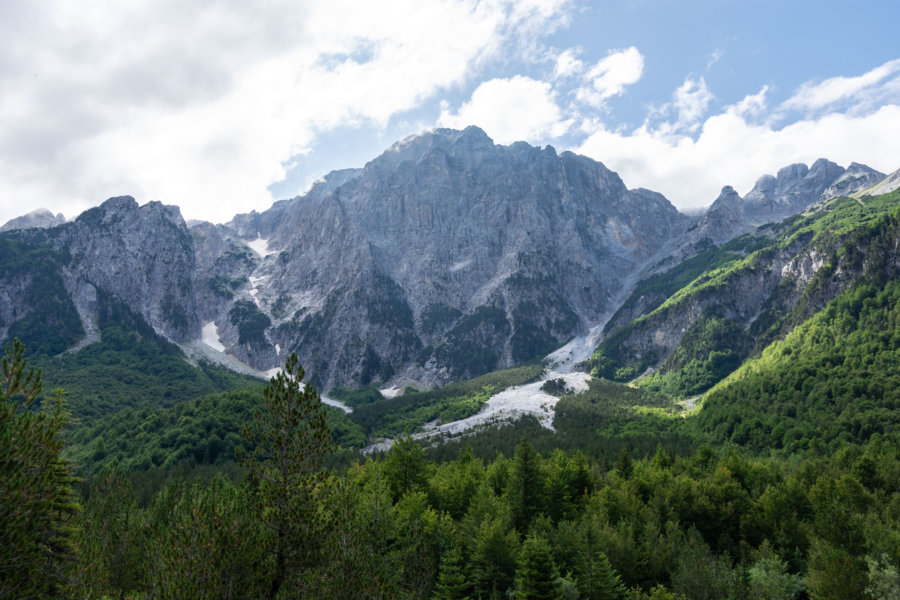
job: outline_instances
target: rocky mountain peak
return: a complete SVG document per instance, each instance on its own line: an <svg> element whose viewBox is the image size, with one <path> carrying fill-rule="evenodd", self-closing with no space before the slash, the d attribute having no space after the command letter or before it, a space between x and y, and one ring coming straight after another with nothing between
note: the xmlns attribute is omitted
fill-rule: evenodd
<svg viewBox="0 0 900 600"><path fill-rule="evenodd" d="M768 175L759 178L753 189L744 196L744 216L750 224L756 225L779 220L803 210L822 198L828 188L845 174L845 169L826 159L817 159L811 168L802 163L796 163L780 169L775 177Z"/></svg>
<svg viewBox="0 0 900 600"><path fill-rule="evenodd" d="M875 195L888 193L896 189L900 188L900 168L898 170L883 178L870 187L864 189L864 193Z"/></svg>
<svg viewBox="0 0 900 600"><path fill-rule="evenodd" d="M323 383L384 381L402 375L427 384L471 375L540 355L597 320L621 286L621 274L637 270L689 222L662 195L646 190L629 191L617 175L587 157L526 144L497 145L477 126L461 130L437 129L399 141L357 172L331 175L304 195L260 213L246 216L239 231L220 230L229 258L212 251L212 236L205 233L201 264L209 266L198 287L218 290L216 326L228 351L262 369L279 363L278 352L294 350ZM251 323L271 323L251 336ZM251 249L242 243L250 238L261 237Z"/></svg>
<svg viewBox="0 0 900 600"><path fill-rule="evenodd" d="M65 223L66 219L62 213L55 215L50 211L45 208L39 208L25 215L11 219L0 227L0 232L18 229L39 228L50 228Z"/></svg>
<svg viewBox="0 0 900 600"><path fill-rule="evenodd" d="M69 287L76 291L76 297L96 298L98 291L114 296L132 312L141 316L158 332L174 340L180 341L194 338L200 331L193 283L196 261L192 239L178 208L152 201L140 207L132 196L121 196L109 199L97 207L84 212L75 221L60 229L53 239L55 247L66 248L73 258L67 277ZM89 320L95 306L76 301L82 320Z"/></svg>
<svg viewBox="0 0 900 600"><path fill-rule="evenodd" d="M869 187L883 180L885 175L871 168L866 165L854 162L845 170L843 174L827 187L823 193L824 198L842 195L848 195L859 191Z"/></svg>
<svg viewBox="0 0 900 600"><path fill-rule="evenodd" d="M744 201L732 186L725 185L717 198L691 231L691 235L698 239L706 238L716 243L720 243L732 237L735 231L740 230L744 224ZM775 178L768 176L768 178L761 178L757 185L769 185L775 182Z"/></svg>

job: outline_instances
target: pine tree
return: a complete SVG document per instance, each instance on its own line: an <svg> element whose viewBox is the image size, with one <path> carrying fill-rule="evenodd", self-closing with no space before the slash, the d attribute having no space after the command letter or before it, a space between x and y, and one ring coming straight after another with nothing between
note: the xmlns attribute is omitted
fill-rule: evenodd
<svg viewBox="0 0 900 600"><path fill-rule="evenodd" d="M578 587L582 597L586 600L619 600L624 597L626 591L620 577L612 567L607 557L599 548L599 534L597 522L587 516L582 522L582 530L580 535L577 562Z"/></svg>
<svg viewBox="0 0 900 600"><path fill-rule="evenodd" d="M323 463L325 457L335 449L319 395L313 386L301 384L305 373L293 352L286 361L284 370L272 378L264 391L264 410L257 411L253 424L244 427L243 436L252 449L248 452L239 450L239 458L258 488L252 499L262 519L273 531L271 552L276 566L267 598L274 598L285 581L302 570L312 567L318 562L325 533L321 519L316 519L317 505L316 488L324 480Z"/></svg>
<svg viewBox="0 0 900 600"><path fill-rule="evenodd" d="M144 516L135 499L127 478L114 470L106 470L93 479L80 521L78 536L78 546L82 567L79 574L78 586L88 597L108 595L125 595L141 588L146 582L146 573L148 564L147 545L144 527Z"/></svg>
<svg viewBox="0 0 900 600"><path fill-rule="evenodd" d="M388 453L384 465L384 474L391 489L394 503L408 491L426 490L432 469L425 456L424 451L419 443L415 441L409 433L405 432L395 442Z"/></svg>
<svg viewBox="0 0 900 600"><path fill-rule="evenodd" d="M546 482L540 467L540 458L528 441L524 437L516 447L508 491L510 507L513 518L513 523L518 532L523 535L527 532L532 520L543 511L545 496Z"/></svg>
<svg viewBox="0 0 900 600"><path fill-rule="evenodd" d="M18 340L14 340L13 348L5 351L0 372L0 598L43 598L59 596L67 581L67 572L74 558L73 541L73 520L80 507L75 500L72 484L77 480L71 475L70 464L59 457L64 445L58 434L70 421L60 389L50 406L42 404L40 411L31 410L42 390L40 370L28 369L23 346Z"/></svg>
<svg viewBox="0 0 900 600"><path fill-rule="evenodd" d="M561 600L562 596L559 573L553 559L549 543L543 538L532 534L524 542L518 568L516 572L516 597L520 600Z"/></svg>
<svg viewBox="0 0 900 600"><path fill-rule="evenodd" d="M455 543L446 554L442 557L438 580L432 600L468 600L470 596L471 586L465 571L465 563L461 547Z"/></svg>
<svg viewBox="0 0 900 600"><path fill-rule="evenodd" d="M505 597L507 590L514 585L517 564L516 559L516 547L518 542L515 531L510 530L503 519L487 518L481 524L475 536L471 560L475 596L485 599L493 597Z"/></svg>

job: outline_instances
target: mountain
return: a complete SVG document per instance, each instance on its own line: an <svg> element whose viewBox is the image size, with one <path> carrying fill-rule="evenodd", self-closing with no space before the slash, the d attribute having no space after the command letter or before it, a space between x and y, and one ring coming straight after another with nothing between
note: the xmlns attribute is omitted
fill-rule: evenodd
<svg viewBox="0 0 900 600"><path fill-rule="evenodd" d="M73 351L102 338L102 323L149 329L166 340L180 344L191 358L227 362L218 349L261 371L279 366L287 352L296 351L314 383L326 390L337 384L379 384L432 386L540 358L614 314L606 333L657 310L677 289L707 268L743 261L782 232L776 225L741 238L760 224L824 204L831 194L858 193L882 184L883 175L856 163L845 169L825 160L787 167L774 176L763 176L743 199L729 186L700 219L681 215L660 193L627 187L618 175L587 157L524 144L497 145L479 128L434 130L399 141L362 168L331 172L302 196L277 202L266 211L237 215L228 224L185 223L177 208L152 202L140 207L132 197L112 198L70 222L42 228L16 228L0 234L0 341L20 336L32 350L50 354ZM753 320L776 288L785 307L802 293L804 280L821 266L822 256L798 241L758 258L758 280L745 279L752 298L742 318ZM629 341L622 353L649 351L638 362L625 358L617 368L658 366L682 338L672 319L661 334L663 342ZM780 270L790 263L798 274L787 292ZM707 305L701 302L683 323L690 327Z"/></svg>
<svg viewBox="0 0 900 600"><path fill-rule="evenodd" d="M74 221L46 229L20 229L5 233L0 239L4 247L0 277L2 284L0 318L0 338L21 337L32 349L58 353L79 342L88 343L97 339L97 322L105 314L120 306L163 336L174 341L185 341L200 336L200 327L194 281L196 261L192 239L177 208L152 202L140 207L132 197L110 198L100 206L84 212Z"/></svg>
<svg viewBox="0 0 900 600"><path fill-rule="evenodd" d="M883 180L885 175L865 165L853 163L846 169L826 159L819 159L810 167L800 163L790 165L779 170L777 175L764 175L758 179L752 190L742 198L729 185L725 187L692 231L695 237L707 238L716 243L721 243L766 223L777 222L802 211L816 203L837 196L846 196L865 189Z"/></svg>
<svg viewBox="0 0 900 600"><path fill-rule="evenodd" d="M818 204L779 223L769 224L719 246L711 246L690 260L639 282L631 296L605 326L605 338L588 363L596 375L625 382L642 376L641 386L683 397L702 393L743 363L824 309L835 298L861 284L875 284L877 288L898 277L900 266L898 215L899 192L880 196L855 198L838 197ZM733 203L736 194L725 192L719 200Z"/></svg>
<svg viewBox="0 0 900 600"><path fill-rule="evenodd" d="M277 365L279 351L295 350L320 383L385 381L397 375L428 384L467 377L543 356L600 318L623 288L625 275L641 268L665 241L683 232L690 223L661 195L645 190L628 190L617 175L589 158L523 144L495 145L481 130L471 127L463 131L435 130L400 141L360 170L333 173L304 196L275 206L264 213L238 216L227 226L194 228L203 238L199 251L205 268L198 279L220 295L205 319L214 319L221 339L229 351L261 369ZM241 245L257 238L265 256L246 253Z"/></svg>
<svg viewBox="0 0 900 600"><path fill-rule="evenodd" d="M10 220L0 227L0 232L17 229L36 228L47 228L56 226L65 223L66 220L62 213L55 215L48 210L41 208L33 211L25 215Z"/></svg>

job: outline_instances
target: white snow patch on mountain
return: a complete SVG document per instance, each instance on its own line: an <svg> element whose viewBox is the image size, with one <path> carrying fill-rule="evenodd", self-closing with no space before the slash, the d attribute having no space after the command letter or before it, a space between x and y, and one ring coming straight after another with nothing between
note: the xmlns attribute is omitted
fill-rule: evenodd
<svg viewBox="0 0 900 600"><path fill-rule="evenodd" d="M225 352L226 348L221 342L215 322L211 321L204 324L202 328L202 341L208 346L220 352Z"/></svg>
<svg viewBox="0 0 900 600"><path fill-rule="evenodd" d="M269 240L259 237L256 239L245 243L249 247L260 256L264 258L278 252L278 250L270 250L268 247Z"/></svg>
<svg viewBox="0 0 900 600"><path fill-rule="evenodd" d="M393 398L401 394L403 390L399 387L395 386L396 387L391 387L380 389L379 391L383 397L388 398Z"/></svg>
<svg viewBox="0 0 900 600"><path fill-rule="evenodd" d="M259 292L259 284L269 277L265 274L264 276L258 277L250 276L249 279L251 286L249 293L253 299L258 308L262 308L260 301L257 296Z"/></svg>

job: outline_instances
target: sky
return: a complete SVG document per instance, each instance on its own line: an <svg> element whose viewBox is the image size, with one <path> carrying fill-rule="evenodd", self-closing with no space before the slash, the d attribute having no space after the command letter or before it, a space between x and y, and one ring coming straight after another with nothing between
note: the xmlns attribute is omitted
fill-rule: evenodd
<svg viewBox="0 0 900 600"><path fill-rule="evenodd" d="M266 210L274 200L293 197L331 170L363 166L395 141L430 128L478 125L500 145L520 141L588 155L620 174L628 187L660 191L682 211L695 211L711 204L725 184L745 195L760 176L792 163L828 158L845 167L855 160L888 174L900 168L900 48L896 34L900 5L896 0L829 1L769 0L605 0L268 0L264 2L191 0L3 0L0 4L0 222L42 207L71 218L117 194L179 206L185 218L226 222L237 213Z"/></svg>

